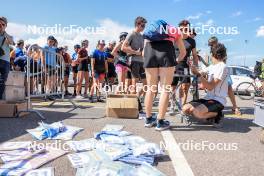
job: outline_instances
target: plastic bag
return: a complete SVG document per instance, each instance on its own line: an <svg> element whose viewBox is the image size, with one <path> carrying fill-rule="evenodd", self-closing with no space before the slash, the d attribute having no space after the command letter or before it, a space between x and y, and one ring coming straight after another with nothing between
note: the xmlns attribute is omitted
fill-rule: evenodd
<svg viewBox="0 0 264 176"><path fill-rule="evenodd" d="M153 143L144 143L138 146L133 148L133 155L136 156L144 155L145 156L152 156L156 157L164 155L164 151L160 149L160 148L157 144Z"/></svg>

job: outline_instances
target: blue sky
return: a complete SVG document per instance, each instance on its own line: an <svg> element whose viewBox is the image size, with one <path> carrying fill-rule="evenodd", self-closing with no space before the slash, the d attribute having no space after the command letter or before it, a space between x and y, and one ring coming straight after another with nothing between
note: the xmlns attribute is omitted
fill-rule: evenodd
<svg viewBox="0 0 264 176"><path fill-rule="evenodd" d="M59 0L55 1L49 0L42 1L30 0L24 1L14 0L1 2L1 15L6 16L11 23L10 32L17 38L23 38L29 41L41 41L45 42L45 36L34 36L24 35L21 29L27 25L48 25L61 24L65 26L73 24L81 26L102 26L106 25L109 28L113 28L113 34L107 33L108 36L99 36L111 40L117 37L117 30L127 30L132 28L135 16L143 16L149 21L157 19L163 19L176 26L180 20L188 18L194 26L205 24L216 27L219 26L226 27L230 27L234 26L238 27L239 35L215 35L228 47L229 64L234 64L243 65L246 57L246 65L250 66L254 65L255 61L264 58L264 26L264 16L263 11L264 1L256 1L244 0L243 2L238 0L223 0L218 2L209 0L161 0L145 1L141 0L125 1L118 0L98 1L87 1L83 0L65 1ZM208 52L206 41L210 36L209 32L204 34L197 36L197 48L202 50L203 53ZM67 38L67 36L61 36L61 43L71 45L75 44L82 36L76 37L70 36L66 41L63 37ZM91 37L91 42L95 42L98 37ZM244 40L249 40L246 45ZM257 30L259 30L259 36L257 36ZM121 29L117 29L119 25Z"/></svg>

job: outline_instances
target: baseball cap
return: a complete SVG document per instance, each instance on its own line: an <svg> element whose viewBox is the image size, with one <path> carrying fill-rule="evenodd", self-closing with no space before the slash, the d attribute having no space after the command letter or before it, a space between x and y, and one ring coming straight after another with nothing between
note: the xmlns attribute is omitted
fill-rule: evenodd
<svg viewBox="0 0 264 176"><path fill-rule="evenodd" d="M113 40L113 41L108 42L113 45L117 44L115 43L117 42Z"/></svg>
<svg viewBox="0 0 264 176"><path fill-rule="evenodd" d="M1 15L0 20L3 21L6 25L8 23L7 20L7 18L6 18L2 16Z"/></svg>
<svg viewBox="0 0 264 176"><path fill-rule="evenodd" d="M98 43L99 44L105 45L105 40L99 40Z"/></svg>
<svg viewBox="0 0 264 176"><path fill-rule="evenodd" d="M75 46L74 44L74 49L80 48L82 47L78 44L76 44Z"/></svg>
<svg viewBox="0 0 264 176"><path fill-rule="evenodd" d="M24 40L21 39L17 41L17 45L21 45L20 44L24 43Z"/></svg>
<svg viewBox="0 0 264 176"><path fill-rule="evenodd" d="M51 40L55 41L55 37L53 36L48 36L47 40Z"/></svg>

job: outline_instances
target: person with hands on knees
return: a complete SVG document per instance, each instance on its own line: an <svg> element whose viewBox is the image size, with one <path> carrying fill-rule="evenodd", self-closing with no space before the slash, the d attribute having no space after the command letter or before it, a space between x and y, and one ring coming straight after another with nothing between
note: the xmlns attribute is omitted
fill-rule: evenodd
<svg viewBox="0 0 264 176"><path fill-rule="evenodd" d="M183 106L182 111L184 115L188 115L201 120L214 119L214 126L218 128L222 127L223 123L223 116L222 111L226 103L226 98L228 95L228 71L227 67L225 63L225 59L227 55L226 53L226 49L224 45L219 43L212 48L212 65L206 68L205 72L198 71L196 67L192 65L191 68L192 73L198 77L203 85L207 89L207 93L204 98L192 101ZM203 78L204 73L207 73L208 79Z"/></svg>
<svg viewBox="0 0 264 176"><path fill-rule="evenodd" d="M99 88L100 84L102 84L105 79L105 75L106 76L108 72L108 68L107 53L104 52L105 42L104 40L99 40L97 44L97 49L95 49L91 57L91 68L92 72L93 84L91 88L90 96L90 101L93 102L93 98L94 90L98 90L97 101L99 102L103 102L100 97L100 92Z"/></svg>

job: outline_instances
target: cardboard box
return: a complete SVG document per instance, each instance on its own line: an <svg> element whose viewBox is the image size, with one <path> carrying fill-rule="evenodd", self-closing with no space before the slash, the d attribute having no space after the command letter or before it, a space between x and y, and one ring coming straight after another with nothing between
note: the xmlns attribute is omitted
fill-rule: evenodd
<svg viewBox="0 0 264 176"><path fill-rule="evenodd" d="M24 72L16 71L10 71L8 75L7 81L5 83L6 86L19 86L24 87L25 78L25 74Z"/></svg>
<svg viewBox="0 0 264 176"><path fill-rule="evenodd" d="M3 97L5 101L10 102L22 101L25 100L25 87L17 86L7 86L6 85L5 90Z"/></svg>
<svg viewBox="0 0 264 176"><path fill-rule="evenodd" d="M1 101L0 104L0 117L6 117L4 118L13 117L17 117L19 111L23 111L27 110L27 102L25 101L13 103L10 103ZM21 113L20 116L26 115L28 113Z"/></svg>
<svg viewBox="0 0 264 176"><path fill-rule="evenodd" d="M123 95L119 94L121 95L110 95L107 97L106 104L106 115L107 117L122 118L138 118L138 103L137 96L135 95Z"/></svg>

